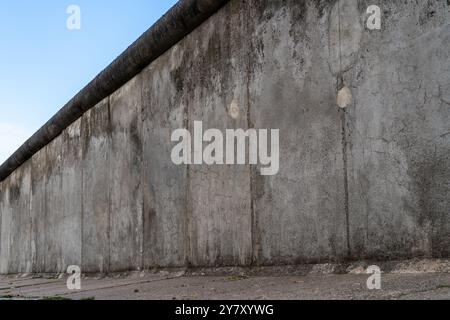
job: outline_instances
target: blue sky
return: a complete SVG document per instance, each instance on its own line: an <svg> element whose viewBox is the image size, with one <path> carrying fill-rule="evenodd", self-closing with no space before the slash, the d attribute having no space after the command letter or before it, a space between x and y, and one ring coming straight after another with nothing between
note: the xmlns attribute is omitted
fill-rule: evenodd
<svg viewBox="0 0 450 320"><path fill-rule="evenodd" d="M0 0L0 159L0 163L7 159L18 147L38 129L81 89L122 52L172 6L178 1L174 0L75 0L71 1L53 0ZM81 30L69 30L66 23L69 17L66 11L69 5L77 5L81 10Z"/></svg>

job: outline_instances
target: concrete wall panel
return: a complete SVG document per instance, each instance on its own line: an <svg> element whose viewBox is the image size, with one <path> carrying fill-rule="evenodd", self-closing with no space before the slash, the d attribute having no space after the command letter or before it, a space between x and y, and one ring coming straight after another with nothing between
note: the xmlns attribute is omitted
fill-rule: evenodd
<svg viewBox="0 0 450 320"><path fill-rule="evenodd" d="M10 194L11 190L10 185L10 176L2 182L2 200L0 208L1 210L1 227L0 238L1 242L0 251L0 274L7 274L9 271L9 264L11 252L10 248L11 240L11 228L12 208L10 204Z"/></svg>
<svg viewBox="0 0 450 320"><path fill-rule="evenodd" d="M111 271L133 270L141 268L142 260L142 236L143 232L142 215L143 200L141 184L142 164L142 121L141 116L142 94L142 82L141 77L136 77L122 88L112 95L110 101L111 127L110 160L110 177L109 177L111 221L110 229L111 245Z"/></svg>
<svg viewBox="0 0 450 320"><path fill-rule="evenodd" d="M352 91L354 102L348 112L347 122L348 132L350 223L352 252L353 256L386 259L423 256L447 257L450 252L449 204L450 158L450 110L448 101L450 82L449 73L450 13L447 1L399 2L378 2L383 9L383 25L380 31L364 31L359 50L352 68L345 75L345 80ZM361 1L360 6L361 10L373 1Z"/></svg>
<svg viewBox="0 0 450 320"><path fill-rule="evenodd" d="M82 237L82 270L85 272L105 272L109 270L110 264L110 161L110 118L109 99L105 99L100 103L84 115L81 121L82 147L83 149L83 208Z"/></svg>
<svg viewBox="0 0 450 320"><path fill-rule="evenodd" d="M3 186L3 182L0 182L0 259L1 257L1 253L2 247L1 249L2 243L1 239L2 231L2 213L5 209L6 202L5 201L5 193L6 191L4 187ZM0 275L1 273L1 264L0 265ZM1 263L1 260L0 262Z"/></svg>
<svg viewBox="0 0 450 320"><path fill-rule="evenodd" d="M61 192L62 188L62 152L63 136L59 136L46 147L46 165L45 170L46 174L45 181L45 193L46 209L44 218L45 242L44 258L45 264L44 272L59 272L63 271L62 258L62 253L64 249L62 243L62 237L66 236L63 232L64 227L63 196Z"/></svg>
<svg viewBox="0 0 450 320"><path fill-rule="evenodd" d="M336 76L332 74L329 64L329 44L328 29L332 4L314 1L251 1L249 34L252 44L250 96L250 107L251 121L257 129L280 129L280 172L274 176L261 176L259 170L255 173L253 185L255 196L255 241L257 261L262 264L293 263L339 259L347 254L347 245L341 126L339 112L335 104Z"/></svg>
<svg viewBox="0 0 450 320"><path fill-rule="evenodd" d="M30 162L27 162L23 165L22 170L14 172L11 176L11 183L10 204L12 208L10 231L11 240L10 247L11 252L8 270L11 273L28 273L32 271L31 248L31 229L30 206L31 176L31 169Z"/></svg>
<svg viewBox="0 0 450 320"><path fill-rule="evenodd" d="M185 266L188 243L186 232L187 218L187 200L188 190L186 166L177 166L171 162L171 135L174 130L185 127L187 120L187 113L188 101L183 95L183 87L176 87L176 82L171 81L171 74L181 62L179 55L180 46L176 46L157 60L142 73L143 89L142 114L143 126L143 176L142 184L144 201L143 216L144 229L143 233L144 267L171 266Z"/></svg>
<svg viewBox="0 0 450 320"><path fill-rule="evenodd" d="M209 129L219 129L225 138L225 129L248 129L247 66L249 50L245 32L246 21L243 2L231 2L212 19L190 34L183 43L184 53L182 68L179 74L186 75L177 77L188 90L189 111L188 126L192 137L194 137L194 121L202 121L203 132ZM194 164L189 167L190 210L189 215L189 262L195 266L236 265L249 265L252 261L252 231L250 169L249 165L200 165ZM208 144L203 143L203 148Z"/></svg>
<svg viewBox="0 0 450 320"><path fill-rule="evenodd" d="M82 157L81 118L64 131L62 135L63 142L62 145L62 161L61 174L62 184L61 188L62 200L62 211L61 238L60 238L62 250L61 263L61 271L66 271L67 266L74 265L81 266L82 258L81 254L82 230L82 217L83 199L84 201L82 186Z"/></svg>
<svg viewBox="0 0 450 320"><path fill-rule="evenodd" d="M46 171L47 155L46 148L34 155L31 159L32 174L31 193L31 210L30 214L32 221L31 240L33 272L38 273L45 272L46 249L48 236L46 232L46 215L47 211L46 194L46 178L47 176Z"/></svg>
<svg viewBox="0 0 450 320"><path fill-rule="evenodd" d="M31 175L29 163L25 163L21 171L16 171L2 184L7 187L7 191L2 196L5 205L1 208L2 216L2 231L0 236L2 237L2 246L0 254L2 259L1 270L2 273L28 273L32 271L31 259L30 236L31 223L29 201L30 193Z"/></svg>

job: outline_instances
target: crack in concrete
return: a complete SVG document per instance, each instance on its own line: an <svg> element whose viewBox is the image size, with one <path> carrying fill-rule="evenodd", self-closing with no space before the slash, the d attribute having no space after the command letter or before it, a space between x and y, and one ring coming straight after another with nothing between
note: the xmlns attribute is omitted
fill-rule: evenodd
<svg viewBox="0 0 450 320"><path fill-rule="evenodd" d="M435 286L432 288L417 290L412 290L409 292L405 293L401 293L397 295L393 296L393 298L398 299L398 298L407 297L416 294L431 292L438 290L445 289L449 289L450 287L450 285L445 284L442 284Z"/></svg>
<svg viewBox="0 0 450 320"><path fill-rule="evenodd" d="M348 166L347 145L347 141L346 118L346 111L342 109L341 113L342 135L342 142L343 154L342 152L343 160L343 164L344 186L344 194L345 192L344 201L344 205L346 224L346 232L347 242L346 240L347 248L347 254L349 258L351 256L350 233L349 205L349 194L348 171Z"/></svg>
<svg viewBox="0 0 450 320"><path fill-rule="evenodd" d="M53 281L38 283L23 285L19 285L15 286L15 285L4 287L0 287L0 290L8 290L20 288L35 287L37 286L51 284L60 283L60 280L55 280Z"/></svg>
<svg viewBox="0 0 450 320"><path fill-rule="evenodd" d="M342 148L343 164L344 186L344 208L346 224L346 234L347 256L350 257L351 255L350 237L349 204L349 196L348 173L347 141L346 118L346 110L341 108L340 112L341 116L342 136ZM341 12L340 8L341 4L340 0L338 0L338 27L339 39L338 38L339 45L339 72L337 80L337 88L336 93L338 94L340 90L344 85L342 74L342 54L341 31Z"/></svg>
<svg viewBox="0 0 450 320"><path fill-rule="evenodd" d="M251 250L250 265L255 265L258 260L259 254L259 247L260 245L257 237L258 219L255 206L256 201L255 184L255 166L249 165L250 175L250 201L251 227ZM248 54L247 59L246 73L247 81L246 87L247 101L247 125L248 129L254 128L255 126L251 119L251 98L250 85L252 77L252 68L251 70L252 63L251 56L252 55ZM251 27L250 23L251 19L248 19L246 25L247 30L246 34L251 36ZM251 39L249 39L249 53L254 52L254 47ZM251 10L251 4L247 2L247 10Z"/></svg>

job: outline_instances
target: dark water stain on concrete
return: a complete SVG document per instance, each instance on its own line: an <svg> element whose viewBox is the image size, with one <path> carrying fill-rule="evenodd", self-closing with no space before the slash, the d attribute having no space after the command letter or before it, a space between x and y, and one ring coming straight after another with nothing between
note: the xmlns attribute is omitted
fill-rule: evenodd
<svg viewBox="0 0 450 320"><path fill-rule="evenodd" d="M408 173L414 184L414 193L417 199L420 211L416 217L419 225L424 228L428 228L427 232L430 236L431 248L431 255L438 258L450 255L450 206L448 202L450 195L450 189L449 185L450 177L449 167L450 163L450 150L447 148L436 149L430 151L426 154L416 155L410 160L409 164L410 168Z"/></svg>
<svg viewBox="0 0 450 320"><path fill-rule="evenodd" d="M140 118L138 114L135 114L132 119L130 123L128 128L131 142L132 144L133 150L138 150L138 151L142 149L142 141L140 127L141 127Z"/></svg>
<svg viewBox="0 0 450 320"><path fill-rule="evenodd" d="M20 186L14 183L12 183L9 187L9 200L10 204L15 202L19 200L21 193Z"/></svg>

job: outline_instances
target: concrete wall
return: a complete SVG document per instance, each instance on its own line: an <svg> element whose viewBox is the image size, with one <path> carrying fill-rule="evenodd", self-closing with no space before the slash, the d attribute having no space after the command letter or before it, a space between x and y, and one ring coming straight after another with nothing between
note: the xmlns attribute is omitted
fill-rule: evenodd
<svg viewBox="0 0 450 320"><path fill-rule="evenodd" d="M90 110L56 139L0 184L0 273L63 272L69 264L81 265L83 272L107 271L177 266L258 265L332 261L363 258L450 257L450 6L446 0L434 1L340 0L340 8L337 1L289 0L232 0L224 8L149 66L125 86ZM171 161L171 133L178 128L193 128L193 121L203 121L204 128L231 129L235 128L280 129L280 172L274 176L260 176L258 166L176 166ZM374 3L382 8L382 30L370 31L364 27L366 8ZM352 91L353 103L344 111L336 106L337 90L344 84Z"/></svg>

